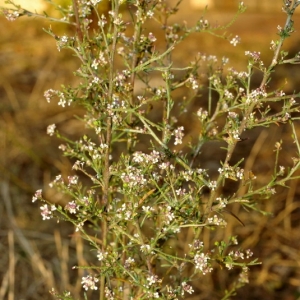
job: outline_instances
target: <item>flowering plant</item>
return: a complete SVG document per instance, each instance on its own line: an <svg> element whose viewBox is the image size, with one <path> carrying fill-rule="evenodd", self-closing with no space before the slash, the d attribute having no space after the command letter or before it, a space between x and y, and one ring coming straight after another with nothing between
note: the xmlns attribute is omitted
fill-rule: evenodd
<svg viewBox="0 0 300 300"><path fill-rule="evenodd" d="M62 86L61 90L48 89L44 95L48 102L58 99L58 105L67 108L71 105L81 105L86 112L82 120L87 133L77 140L71 140L61 135L55 124L48 125L47 132L50 136L55 135L63 140L60 150L73 161L72 174L66 177L58 174L50 185L71 199L63 206L45 199L40 188L34 195L33 202L42 200L41 213L43 221L54 217L74 224L75 229L88 243L94 254L86 266L73 266L87 271L81 282L84 290L99 290L99 299L181 299L195 292L197 280L219 267L229 270L238 269L238 275L225 292L224 299L228 298L247 282L249 267L259 263L250 249L239 249L236 235L224 240L212 239L207 245L203 241L203 230L220 231L228 225L223 213L229 213L243 226L243 221L229 210L235 202L247 209L259 210L259 200L269 198L276 192L276 188L295 178L300 165L299 157L300 149L294 127L292 114L300 110L296 102L297 94L286 95L282 90L268 91L268 84L275 65L299 62L299 57L287 59L281 48L284 40L293 32L292 16L300 1L284 1L287 22L283 28L278 28L279 39L270 43L275 55L269 67L265 66L258 52L247 51L248 63L246 71L239 72L232 68L224 69L229 60L200 53L184 66L173 60L173 54L181 43L192 33L205 32L227 40L235 47L240 41L239 36L231 37L220 33L229 26L214 26L202 16L193 27L169 23L169 17L177 12L179 3L170 8L165 1L151 0L130 0L124 10L125 1L111 0L111 10L106 14L99 14L97 7L100 1L73 0L73 6L66 8L58 7L64 17L55 21L71 24L75 29L72 35L58 36L51 28L46 31L56 40L58 50L71 49L82 64L74 73L82 81L76 86ZM244 133L256 127L289 122L294 133L293 137L298 151L292 167L287 170L276 164L273 176L268 183L260 185L251 170L243 170L243 158L232 164L237 146L244 141ZM203 167L201 152L205 144L217 140L225 152L224 159L219 162L218 173ZM10 21L23 15L38 16L16 5L14 9L1 10ZM199 130L195 136L185 136L184 118L191 118ZM264 75L259 87L252 87L251 80L255 68ZM162 28L164 51L156 34L146 29L157 24ZM50 292L59 299L73 299L69 291L61 293L54 290ZM273 102L282 102L281 112L272 113L269 104ZM222 190L233 182L236 188L227 195ZM205 90L208 96L200 102L196 101ZM237 15L245 11L245 6L240 2ZM277 159L281 146L279 141L275 147ZM176 95L183 91L186 96L182 99Z"/></svg>

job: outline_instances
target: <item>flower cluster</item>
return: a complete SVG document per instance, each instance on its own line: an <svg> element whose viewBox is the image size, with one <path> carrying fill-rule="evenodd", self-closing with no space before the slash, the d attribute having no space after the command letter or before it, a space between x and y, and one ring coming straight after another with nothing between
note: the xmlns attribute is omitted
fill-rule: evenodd
<svg viewBox="0 0 300 300"><path fill-rule="evenodd" d="M151 275L147 277L147 281L148 281L146 285L147 289L148 288L151 286L156 284L157 283L161 283L162 281L162 279L159 279L157 275Z"/></svg>
<svg viewBox="0 0 300 300"><path fill-rule="evenodd" d="M211 218L206 219L208 220L208 224L219 226L224 226L224 228L227 224L227 222L223 219L219 217L216 215L215 215Z"/></svg>
<svg viewBox="0 0 300 300"><path fill-rule="evenodd" d="M82 284L84 289L87 291L89 289L93 290L97 290L98 289L97 284L97 283L99 280L99 279L90 275L89 275L85 277L82 277L82 279L81 284Z"/></svg>
<svg viewBox="0 0 300 300"><path fill-rule="evenodd" d="M199 117L202 122L206 120L208 116L208 112L205 110L202 109L204 108L199 108L197 112L197 116Z"/></svg>
<svg viewBox="0 0 300 300"><path fill-rule="evenodd" d="M187 284L186 282L182 282L182 288L183 290L181 295L184 296L184 292L188 293L189 294L193 294L194 292L194 291L191 285Z"/></svg>
<svg viewBox="0 0 300 300"><path fill-rule="evenodd" d="M182 140L184 136L183 132L184 128L185 127L181 126L177 128L177 130L176 128L174 132L175 140L174 145L182 144Z"/></svg>
<svg viewBox="0 0 300 300"><path fill-rule="evenodd" d="M231 43L234 47L235 46L239 43L240 43L241 40L239 36L236 35L230 42L230 45Z"/></svg>
<svg viewBox="0 0 300 300"><path fill-rule="evenodd" d="M32 202L34 202L38 200L42 199L42 190L40 189L38 190L37 190L32 198Z"/></svg>
<svg viewBox="0 0 300 300"><path fill-rule="evenodd" d="M259 99L267 97L267 95L266 91L260 88L257 88L259 89L252 90L250 94L248 94L246 99L245 104L248 105L252 104L254 101L254 103L258 103L259 101Z"/></svg>
<svg viewBox="0 0 300 300"><path fill-rule="evenodd" d="M140 151L134 152L133 155L133 161L137 163L143 163L146 165L159 163L157 162L161 161L161 155L159 151L154 150L149 154L143 153Z"/></svg>
<svg viewBox="0 0 300 300"><path fill-rule="evenodd" d="M67 36L63 36L57 39L57 47L58 51L61 51L61 49L66 47L70 41L70 38Z"/></svg>
<svg viewBox="0 0 300 300"><path fill-rule="evenodd" d="M200 270L203 275L207 275L206 274L211 272L213 269L210 264L210 258L208 254L204 254L202 251L201 253L197 253L194 258L195 266L195 268Z"/></svg>
<svg viewBox="0 0 300 300"><path fill-rule="evenodd" d="M189 78L189 82L192 84L192 88L193 90L197 90L199 87L199 85L197 81L193 75L192 74Z"/></svg>
<svg viewBox="0 0 300 300"><path fill-rule="evenodd" d="M125 261L124 267L125 269L129 269L133 268L134 264L135 266L135 262L134 258L129 257L129 259L128 257Z"/></svg>
<svg viewBox="0 0 300 300"><path fill-rule="evenodd" d="M105 298L109 300L114 300L115 298L115 294L111 289L106 286L105 289Z"/></svg>
<svg viewBox="0 0 300 300"><path fill-rule="evenodd" d="M5 16L5 17L8 21L12 21L11 22L16 20L20 15L20 12L16 10L1 9L3 10L1 11Z"/></svg>
<svg viewBox="0 0 300 300"><path fill-rule="evenodd" d="M72 201L68 202L65 206L65 210L70 212L72 214L76 214L76 213L79 208L79 206L77 205L75 201Z"/></svg>
<svg viewBox="0 0 300 300"><path fill-rule="evenodd" d="M250 57L250 61L249 62L250 65L257 64L261 67L265 66L264 65L263 61L262 61L260 56L261 54L260 52L252 51L254 52L249 51L245 51L245 55L249 57Z"/></svg>
<svg viewBox="0 0 300 300"><path fill-rule="evenodd" d="M46 204L40 207L41 213L43 220L48 220L52 218L53 218L53 211L57 210L56 209L55 205L52 205L50 206Z"/></svg>
<svg viewBox="0 0 300 300"><path fill-rule="evenodd" d="M59 100L58 105L63 107L70 106L73 101L72 99L67 99L65 98L65 94L63 92L51 89L48 90L44 92L44 96L49 104L50 102L50 100L55 96L59 98Z"/></svg>
<svg viewBox="0 0 300 300"><path fill-rule="evenodd" d="M56 125L54 124L50 125L47 127L47 134L51 136L53 136L53 135L55 132Z"/></svg>
<svg viewBox="0 0 300 300"><path fill-rule="evenodd" d="M97 253L97 257L99 261L102 261L107 257L108 253L109 252L104 252L100 250L98 250Z"/></svg>
<svg viewBox="0 0 300 300"><path fill-rule="evenodd" d="M242 271L239 275L239 277L238 281L243 284L245 284L249 283L249 275L248 271L249 269L248 267L244 267L243 266Z"/></svg>
<svg viewBox="0 0 300 300"><path fill-rule="evenodd" d="M128 166L126 172L124 172L121 174L121 178L123 182L124 187L127 187L131 189L134 188L138 188L146 184L147 182L147 180L141 170L133 166Z"/></svg>
<svg viewBox="0 0 300 300"><path fill-rule="evenodd" d="M106 60L105 53L102 51L100 51L98 57L99 58L94 59L91 65L92 68L96 70L98 69L98 65L102 66L103 67L108 63L107 58Z"/></svg>
<svg viewBox="0 0 300 300"><path fill-rule="evenodd" d="M133 205L132 203L123 203L120 208L119 207L116 211L116 217L121 220L131 220L129 219L133 218L135 209L137 208L137 203Z"/></svg>
<svg viewBox="0 0 300 300"><path fill-rule="evenodd" d="M240 169L242 168L236 166L234 167L228 165L228 164L226 165L225 165L221 168L218 169L218 172L223 175L226 179L227 178L234 180L243 180L244 178L244 169ZM236 138L239 139L239 137Z"/></svg>

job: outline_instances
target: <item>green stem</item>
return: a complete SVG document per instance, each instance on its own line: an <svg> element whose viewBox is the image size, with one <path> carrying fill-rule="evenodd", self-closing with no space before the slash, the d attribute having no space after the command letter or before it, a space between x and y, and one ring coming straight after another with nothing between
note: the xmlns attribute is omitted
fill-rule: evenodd
<svg viewBox="0 0 300 300"><path fill-rule="evenodd" d="M263 90L270 77L271 73L273 69L278 63L278 57L282 46L285 39L286 39L286 35L282 35L276 49L271 63L267 70L265 71L264 76L259 88ZM217 192L223 181L222 175L220 175L217 180L217 184L215 189L211 193L204 212L203 219L203 223L205 223L211 211L212 206L215 199L217 195ZM239 128L239 136L244 132L246 128L247 122L257 103L254 101L250 104L243 117L243 119ZM223 165L227 165L231 159L234 151L238 142L237 140L233 143L228 145L228 148L226 158ZM293 8L288 14L286 22L283 31L287 31L292 21L292 18L294 10ZM202 226L197 233L198 236L202 230ZM294 8L296 8L299 4L298 2ZM250 92L248 89L248 93ZM249 85L248 88L249 90Z"/></svg>
<svg viewBox="0 0 300 300"><path fill-rule="evenodd" d="M107 148L104 157L103 186L102 193L102 206L104 209L108 207L109 203L109 190L110 168L110 156L112 136L112 118L109 114L106 119L106 142ZM108 97L110 104L113 98L114 84L114 69L116 46L117 42L117 38L119 30L116 24L114 24L113 33L113 39L110 52L109 63L110 68L109 73L109 82ZM106 251L108 235L108 225L106 217L103 217L102 224L102 251L104 252ZM105 300L105 276L101 274L100 285L100 300ZM118 15L119 7L119 1L113 1L113 10L116 15Z"/></svg>

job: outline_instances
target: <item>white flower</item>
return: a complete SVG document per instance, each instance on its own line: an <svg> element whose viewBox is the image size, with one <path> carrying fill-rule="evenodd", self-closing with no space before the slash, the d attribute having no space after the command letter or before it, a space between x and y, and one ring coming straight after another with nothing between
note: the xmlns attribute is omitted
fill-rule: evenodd
<svg viewBox="0 0 300 300"><path fill-rule="evenodd" d="M49 208L47 204L44 204L46 205L40 207L41 210L41 214L44 221L45 220L49 219L53 217L52 211L56 210L56 207L53 205Z"/></svg>
<svg viewBox="0 0 300 300"><path fill-rule="evenodd" d="M50 125L47 127L47 134L51 136L53 136L53 135L55 132L56 125L54 124Z"/></svg>
<svg viewBox="0 0 300 300"><path fill-rule="evenodd" d="M40 189L38 190L37 190L32 198L32 202L34 202L40 198L42 197L42 190Z"/></svg>
<svg viewBox="0 0 300 300"><path fill-rule="evenodd" d="M89 275L86 277L82 277L82 282L81 282L83 286L83 288L87 291L89 289L96 290L99 288L96 285L96 284L99 280L95 277L93 277Z"/></svg>
<svg viewBox="0 0 300 300"><path fill-rule="evenodd" d="M230 45L231 43L234 47L235 46L239 43L240 43L240 39L241 40L239 36L236 35L230 42Z"/></svg>

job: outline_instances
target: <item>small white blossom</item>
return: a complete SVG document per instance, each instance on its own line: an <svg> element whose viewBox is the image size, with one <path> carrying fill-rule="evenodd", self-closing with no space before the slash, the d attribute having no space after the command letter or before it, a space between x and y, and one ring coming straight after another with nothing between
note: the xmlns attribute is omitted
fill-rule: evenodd
<svg viewBox="0 0 300 300"><path fill-rule="evenodd" d="M194 258L195 266L195 268L200 270L203 274L204 276L207 273L211 272L213 270L210 266L208 260L209 262L209 258L210 259L208 254L201 253L197 253Z"/></svg>
<svg viewBox="0 0 300 300"><path fill-rule="evenodd" d="M105 287L105 299L109 300L113 300L115 299L114 295L115 296L114 292L112 291L107 287Z"/></svg>
<svg viewBox="0 0 300 300"><path fill-rule="evenodd" d="M107 256L108 253L107 252L103 252L100 250L98 250L97 255L98 260L100 261L104 260Z"/></svg>
<svg viewBox="0 0 300 300"><path fill-rule="evenodd" d="M160 164L159 167L160 169L164 170L168 169L168 168L170 164L169 162L164 162Z"/></svg>
<svg viewBox="0 0 300 300"><path fill-rule="evenodd" d="M81 222L77 224L76 227L75 231L78 232L81 230L82 230L82 228L84 224L84 222Z"/></svg>
<svg viewBox="0 0 300 300"><path fill-rule="evenodd" d="M167 206L167 211L165 213L165 224L170 224L170 223L175 217L174 213L170 211L172 210L171 206Z"/></svg>
<svg viewBox="0 0 300 300"><path fill-rule="evenodd" d="M227 99L233 99L234 97L232 93L227 90L225 90L224 94Z"/></svg>
<svg viewBox="0 0 300 300"><path fill-rule="evenodd" d="M237 168L236 173L236 177L241 180L244 179L244 169L241 169Z"/></svg>
<svg viewBox="0 0 300 300"><path fill-rule="evenodd" d="M197 115L201 120L202 121L206 120L208 116L208 112L207 111L202 109L203 108L199 108L198 112L197 110Z"/></svg>
<svg viewBox="0 0 300 300"><path fill-rule="evenodd" d="M76 201L72 201L70 202L65 206L65 210L69 211L71 214L75 214L79 207L75 202Z"/></svg>
<svg viewBox="0 0 300 300"><path fill-rule="evenodd" d="M181 282L183 283L181 284L183 289L182 296L184 296L184 291L188 293L189 294L195 293L194 292L194 291L191 285L189 285L185 282Z"/></svg>
<svg viewBox="0 0 300 300"><path fill-rule="evenodd" d="M87 291L89 289L96 290L99 288L96 285L97 282L99 281L98 278L90 276L89 274L87 277L82 277L82 279L81 284L82 284L84 289Z"/></svg>
<svg viewBox="0 0 300 300"><path fill-rule="evenodd" d="M180 127L179 127L174 131L175 139L174 145L182 144L182 140L184 136L183 131L184 131L184 127L182 126Z"/></svg>
<svg viewBox="0 0 300 300"><path fill-rule="evenodd" d="M15 10L15 11L4 9L2 11L8 21L15 21L19 16L20 15L18 11Z"/></svg>
<svg viewBox="0 0 300 300"><path fill-rule="evenodd" d="M153 17L154 13L153 11L149 10L146 15L147 15L147 17L151 19Z"/></svg>
<svg viewBox="0 0 300 300"><path fill-rule="evenodd" d="M151 31L148 35L148 39L152 42L155 42L157 40L155 36L154 36L152 32Z"/></svg>
<svg viewBox="0 0 300 300"><path fill-rule="evenodd" d="M217 182L216 181L213 181L209 182L209 188L213 190L215 190L217 186Z"/></svg>
<svg viewBox="0 0 300 300"><path fill-rule="evenodd" d="M163 280L159 279L157 275L150 275L152 276L148 276L147 279L148 283L148 287L158 282L159 283Z"/></svg>
<svg viewBox="0 0 300 300"><path fill-rule="evenodd" d="M69 185L76 185L78 182L78 176L76 175L74 176L68 176Z"/></svg>
<svg viewBox="0 0 300 300"><path fill-rule="evenodd" d="M135 261L133 258L129 257L129 258L125 260L125 264L124 265L125 269L128 269L134 265Z"/></svg>
<svg viewBox="0 0 300 300"><path fill-rule="evenodd" d="M65 47L67 44L69 40L70 39L66 36L64 36L60 37L57 41L57 47L58 51L62 51L60 50Z"/></svg>
<svg viewBox="0 0 300 300"><path fill-rule="evenodd" d="M217 199L216 197L216 202L217 200L219 204L218 205L219 208L225 208L228 203L227 199L223 199L219 197Z"/></svg>
<svg viewBox="0 0 300 300"><path fill-rule="evenodd" d="M142 245L140 249L141 249L142 252L147 254L148 253L149 253L151 248L150 245Z"/></svg>
<svg viewBox="0 0 300 300"><path fill-rule="evenodd" d="M226 226L227 222L226 224L226 221L221 218L220 218L216 215L215 214L212 218L208 218L208 223L213 225L222 226Z"/></svg>
<svg viewBox="0 0 300 300"><path fill-rule="evenodd" d="M47 127L47 134L51 136L53 136L53 135L55 132L56 125L54 124L50 125Z"/></svg>
<svg viewBox="0 0 300 300"><path fill-rule="evenodd" d="M197 88L198 90L199 86L197 80L192 76L190 76L189 80L192 85L192 89L196 90Z"/></svg>
<svg viewBox="0 0 300 300"><path fill-rule="evenodd" d="M152 212L150 211L154 211L153 207L147 206L148 207L142 206L142 209L146 214Z"/></svg>
<svg viewBox="0 0 300 300"><path fill-rule="evenodd" d="M46 203L45 205L40 207L41 211L41 213L43 220L46 220L52 218L53 216L52 212L56 210L56 208L53 204L50 208Z"/></svg>
<svg viewBox="0 0 300 300"><path fill-rule="evenodd" d="M234 119L238 118L238 114L232 111L231 110L228 114L228 117Z"/></svg>
<svg viewBox="0 0 300 300"><path fill-rule="evenodd" d="M49 89L44 92L44 97L45 97L47 102L50 103L51 98L56 94L56 91L52 89Z"/></svg>
<svg viewBox="0 0 300 300"><path fill-rule="evenodd" d="M236 35L230 42L230 45L231 43L234 47L235 46L239 43L240 43L240 39L241 40L239 36Z"/></svg>
<svg viewBox="0 0 300 300"><path fill-rule="evenodd" d="M248 259L253 256L253 252L249 249L247 249L246 252L246 258Z"/></svg>
<svg viewBox="0 0 300 300"><path fill-rule="evenodd" d="M95 6L103 0L92 0L90 1L93 6Z"/></svg>
<svg viewBox="0 0 300 300"><path fill-rule="evenodd" d="M42 190L40 189L38 190L37 190L32 198L32 202L34 202L42 197Z"/></svg>

